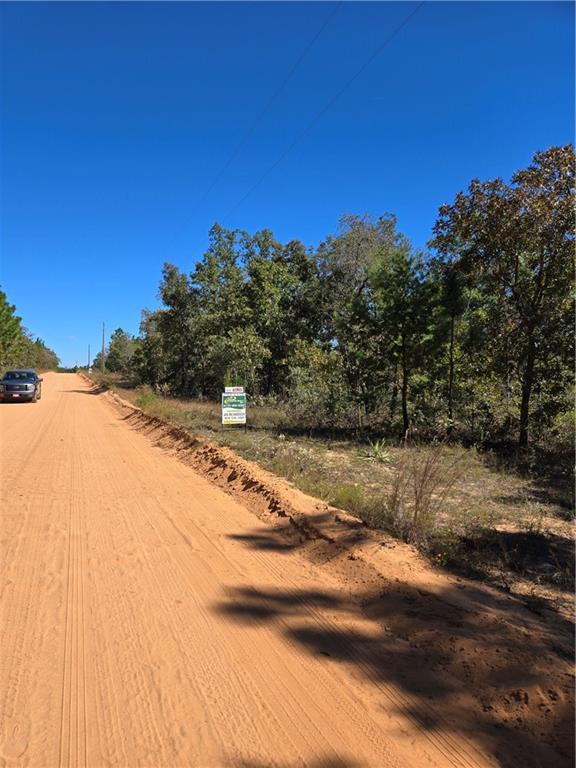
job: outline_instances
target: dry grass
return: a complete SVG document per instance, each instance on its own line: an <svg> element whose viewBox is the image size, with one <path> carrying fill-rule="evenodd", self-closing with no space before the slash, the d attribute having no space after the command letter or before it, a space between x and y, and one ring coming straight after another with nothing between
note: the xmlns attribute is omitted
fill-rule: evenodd
<svg viewBox="0 0 576 768"><path fill-rule="evenodd" d="M407 542L414 543L422 549L427 549L439 528L439 516L447 507L452 489L463 484L465 468L464 456L451 454L443 443L416 450L405 447L399 453L386 499L386 509L390 525L395 533Z"/></svg>

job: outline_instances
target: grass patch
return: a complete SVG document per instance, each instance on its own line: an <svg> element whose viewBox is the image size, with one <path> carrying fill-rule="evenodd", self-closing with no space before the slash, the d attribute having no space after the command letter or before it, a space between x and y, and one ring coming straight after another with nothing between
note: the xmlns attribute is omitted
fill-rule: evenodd
<svg viewBox="0 0 576 768"><path fill-rule="evenodd" d="M343 484L336 487L329 501L333 506L341 508L354 513L360 514L365 506L365 491L360 487L353 484Z"/></svg>
<svg viewBox="0 0 576 768"><path fill-rule="evenodd" d="M138 395L135 400L135 404L144 411L149 412L152 406L158 402L158 398L157 395L151 391L145 391Z"/></svg>

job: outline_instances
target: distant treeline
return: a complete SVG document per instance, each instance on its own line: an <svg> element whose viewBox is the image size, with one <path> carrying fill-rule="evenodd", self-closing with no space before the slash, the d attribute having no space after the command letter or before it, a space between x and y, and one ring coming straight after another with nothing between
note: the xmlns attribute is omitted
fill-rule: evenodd
<svg viewBox="0 0 576 768"><path fill-rule="evenodd" d="M451 204L441 206L428 252L417 251L397 229L395 216L386 213L375 221L366 216L344 215L337 233L329 236L314 250L295 240L281 245L267 228L254 234L212 226L208 248L189 275L165 263L160 286L161 310L143 312L140 336L134 339L120 329L113 334L107 357L107 369L128 372L138 380L175 396L218 398L224 383L243 383L254 401L284 406L292 423L309 428L354 429L383 434L449 435L477 442L515 439L521 445L565 431L571 422L573 367L574 148L570 145L536 153L530 166L514 175L510 182L474 180Z"/></svg>
<svg viewBox="0 0 576 768"><path fill-rule="evenodd" d="M35 338L22 326L22 319L16 315L16 307L9 302L5 293L0 289L0 371L10 368L31 368L43 371L56 369L60 361L55 352L47 347L40 338Z"/></svg>

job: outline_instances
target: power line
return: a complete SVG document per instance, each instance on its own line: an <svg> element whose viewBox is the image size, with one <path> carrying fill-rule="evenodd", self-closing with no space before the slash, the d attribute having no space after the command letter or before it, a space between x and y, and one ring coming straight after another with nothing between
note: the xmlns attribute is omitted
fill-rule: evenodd
<svg viewBox="0 0 576 768"><path fill-rule="evenodd" d="M285 78L274 92L263 108L257 115L227 160L198 201L194 207L193 211L196 211L205 200L221 179L253 135L258 124L266 115L272 106L296 72L300 65L333 18L342 6L343 0L339 0L316 33L295 62Z"/></svg>
<svg viewBox="0 0 576 768"><path fill-rule="evenodd" d="M304 130L260 177L244 195L228 212L225 218L229 217L243 204L278 165L282 162L298 143L303 140L322 117L351 85L373 62L399 33L411 20L425 4L425 0L421 0L416 7L391 33L362 65L331 98L312 119Z"/></svg>

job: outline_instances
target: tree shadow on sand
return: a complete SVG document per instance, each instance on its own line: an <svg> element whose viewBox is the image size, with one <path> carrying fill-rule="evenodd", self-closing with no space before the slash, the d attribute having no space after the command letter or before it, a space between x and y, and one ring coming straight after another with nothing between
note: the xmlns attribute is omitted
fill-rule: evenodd
<svg viewBox="0 0 576 768"><path fill-rule="evenodd" d="M396 582L387 582L379 592L356 593L350 600L337 593L320 590L281 590L249 586L226 592L226 598L213 609L237 624L274 626L277 632L312 655L349 668L378 689L387 707L395 707L419 728L435 736L444 732L448 751L456 734L469 734L503 766L534 768L561 768L573 765L574 727L570 668L572 624L556 615L550 627L540 620L539 631L534 630L536 618L511 597L461 584L433 593ZM253 548L253 537L240 536L235 538ZM374 632L366 633L366 618L373 620ZM462 589L467 594L464 608Z"/></svg>
<svg viewBox="0 0 576 768"><path fill-rule="evenodd" d="M529 578L536 584L548 584L572 590L575 574L575 545L574 540L548 531L544 533L537 531L509 531L492 528L480 528L472 533L462 537L459 543L459 555L458 564L460 571L474 575L476 570L483 576L487 568L497 568L502 571Z"/></svg>
<svg viewBox="0 0 576 768"><path fill-rule="evenodd" d="M337 756L330 756L307 764L307 768L366 768L366 766L356 761L352 762L348 759L343 759ZM269 763L249 760L242 760L244 761L232 763L237 768L269 768ZM286 763L278 767L281 768L294 768L290 764ZM274 763L278 766L280 764Z"/></svg>
<svg viewBox="0 0 576 768"><path fill-rule="evenodd" d="M99 395L107 391L107 387L101 386L96 386L87 390L85 389L65 389L60 391L69 394L97 395Z"/></svg>

